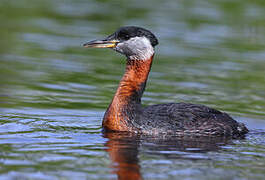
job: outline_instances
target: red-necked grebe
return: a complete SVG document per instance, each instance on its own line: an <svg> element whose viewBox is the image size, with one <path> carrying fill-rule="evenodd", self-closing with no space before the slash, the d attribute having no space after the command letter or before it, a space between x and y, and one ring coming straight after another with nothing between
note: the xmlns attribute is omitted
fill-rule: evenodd
<svg viewBox="0 0 265 180"><path fill-rule="evenodd" d="M154 55L154 48L158 43L158 41L154 34L143 28L132 26L127 26L119 28L115 33L102 40L95 40L84 44L85 47L106 48L110 48L126 56L127 57L125 73L120 82L113 99L105 113L102 125L104 130L119 131L124 131L147 134L171 134L175 135L216 136L220 136L241 137L249 131L243 124L236 121L227 114L211 108L201 105L186 103L173 103L153 105L146 107L142 107L141 102L141 98L145 89L146 83Z"/></svg>

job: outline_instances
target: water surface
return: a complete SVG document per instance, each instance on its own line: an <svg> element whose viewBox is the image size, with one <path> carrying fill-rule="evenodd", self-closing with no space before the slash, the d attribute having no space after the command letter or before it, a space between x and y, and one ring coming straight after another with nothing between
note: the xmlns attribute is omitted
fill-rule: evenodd
<svg viewBox="0 0 265 180"><path fill-rule="evenodd" d="M265 4L263 0L247 1L220 1L216 0L208 1L197 0L187 1L157 1L152 3L146 0L134 0L129 2L100 0L69 0L65 1L53 0L42 1L38 0L26 0L14 1L2 0L0 4L0 109L0 179L107 179L126 178L161 179L264 179L265 173L265 61ZM188 102L202 104L228 112L235 119L246 124L250 131L246 138L241 140L219 139L191 139L143 137L117 133L104 135L101 131L102 117L115 91L124 70L125 60L122 56L108 49L86 49L81 46L85 41L107 36L123 25L136 25L151 29L158 37L160 43L156 49L156 55L143 100L144 105L172 102Z"/></svg>

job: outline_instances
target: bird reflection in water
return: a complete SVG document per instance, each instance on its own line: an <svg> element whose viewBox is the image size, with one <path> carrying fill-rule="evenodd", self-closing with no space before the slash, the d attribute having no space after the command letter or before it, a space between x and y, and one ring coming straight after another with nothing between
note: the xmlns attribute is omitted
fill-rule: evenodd
<svg viewBox="0 0 265 180"><path fill-rule="evenodd" d="M155 154L163 157L167 159L188 159L185 157L181 157L180 150L181 152L198 153L204 153L210 151L216 151L220 149L224 144L232 143L230 139L222 137L186 137L166 136L162 137L141 135L125 132L104 132L102 136L108 139L105 145L108 153L112 162L111 168L114 169L113 173L116 174L119 180L138 180L143 179L141 172L141 168L138 157L139 153L146 154ZM173 152L164 154L163 155L162 151Z"/></svg>
<svg viewBox="0 0 265 180"><path fill-rule="evenodd" d="M107 151L109 154L110 158L112 162L112 167L115 171L113 173L117 174L119 180L138 180L142 179L140 171L140 168L138 156L139 138L138 136L133 136L132 134L123 132L107 132L109 133L104 133L104 137L109 139L105 145L107 147Z"/></svg>

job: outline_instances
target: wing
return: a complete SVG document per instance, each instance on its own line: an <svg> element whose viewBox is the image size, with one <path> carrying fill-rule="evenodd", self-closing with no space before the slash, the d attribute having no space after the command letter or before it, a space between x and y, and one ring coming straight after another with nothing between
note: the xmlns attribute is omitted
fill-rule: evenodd
<svg viewBox="0 0 265 180"><path fill-rule="evenodd" d="M139 123L144 131L158 133L163 133L163 132L180 135L207 135L222 136L224 135L235 136L235 137L241 134L246 134L247 130L243 124L237 122L233 119L227 114L206 106L202 105L193 104L187 103L170 103L168 104L161 104L149 106L143 109L141 121Z"/></svg>

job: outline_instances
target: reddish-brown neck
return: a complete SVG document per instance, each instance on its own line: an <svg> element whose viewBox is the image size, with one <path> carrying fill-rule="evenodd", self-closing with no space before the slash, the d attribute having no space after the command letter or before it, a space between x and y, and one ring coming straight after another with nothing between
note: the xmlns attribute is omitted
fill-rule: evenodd
<svg viewBox="0 0 265 180"><path fill-rule="evenodd" d="M132 125L137 116L140 112L141 106L141 98L145 88L145 86L152 63L153 56L146 60L127 60L126 69L125 73L119 84L118 88L112 101L104 115L103 124L103 128L107 130L122 131L132 131L133 127Z"/></svg>

